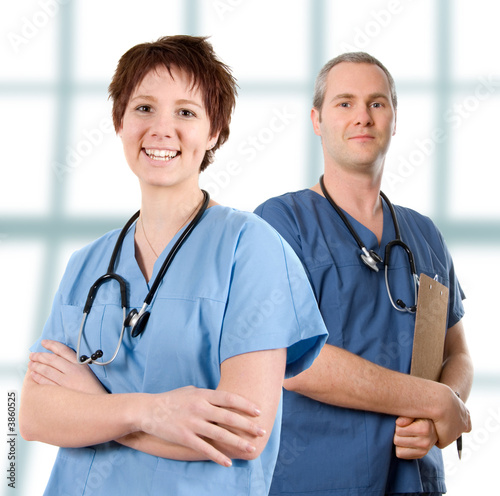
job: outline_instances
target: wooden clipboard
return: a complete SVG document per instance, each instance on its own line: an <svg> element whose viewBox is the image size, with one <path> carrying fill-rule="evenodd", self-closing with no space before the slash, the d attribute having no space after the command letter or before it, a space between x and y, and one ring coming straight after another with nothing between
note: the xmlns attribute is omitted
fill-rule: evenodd
<svg viewBox="0 0 500 496"><path fill-rule="evenodd" d="M448 302L449 293L448 288L425 274L421 274L417 306L414 338L411 368L411 375L435 381L439 380L443 362L444 344L447 324Z"/></svg>

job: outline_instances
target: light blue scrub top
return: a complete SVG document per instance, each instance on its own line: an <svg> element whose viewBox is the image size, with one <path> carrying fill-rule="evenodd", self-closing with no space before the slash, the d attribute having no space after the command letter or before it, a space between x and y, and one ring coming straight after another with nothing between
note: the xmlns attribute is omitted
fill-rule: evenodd
<svg viewBox="0 0 500 496"><path fill-rule="evenodd" d="M205 212L200 222L175 257L155 296L146 330L139 338L132 338L127 331L117 358L108 367L92 366L94 373L111 393L139 392L158 393L190 385L202 388L216 389L220 379L220 363L233 356L259 350L288 348L286 376L294 375L309 367L327 338L327 333L302 265L292 250L269 225L254 215L214 205ZM235 460L231 468L224 468L212 462L187 462L158 458L111 442L86 448L60 449L45 494L50 495L205 495L267 495L278 451L281 414L281 405L267 447L258 459L251 461ZM51 313L41 338L57 340L76 350L78 332L89 287L106 271L119 231L112 231L73 255L58 290ZM112 282L101 286L88 317L81 352L88 355L100 348L106 360L115 349L122 322L118 285ZM131 307L140 308L149 288L137 264L134 253L134 226L125 237L115 270L128 282ZM155 265L152 281L179 233L160 256ZM44 352L39 340L31 349Z"/></svg>
<svg viewBox="0 0 500 496"><path fill-rule="evenodd" d="M304 190L268 200L255 211L273 226L290 244L304 264L329 332L328 343L348 350L379 365L405 373L410 371L415 316L406 312L398 312L392 307L387 294L383 269L376 273L365 266L361 259L358 245L339 216L325 198L310 190ZM421 460L410 461L397 459L394 454L393 441L395 418L391 416L330 406L291 392L284 391L281 447L270 494L302 496L370 496L410 492L445 492L443 463L440 450L435 447ZM395 206L402 239L413 252L418 274L425 273L447 286L450 291L448 327L454 326L462 317L464 312L461 300L464 296L454 272L452 260L439 231L429 219L409 209ZM389 276L394 301L401 298L408 306L414 303L414 295L406 252L396 246L391 253ZM384 201L384 226L380 247L374 234L346 213L349 220L367 248L376 252L383 258L386 244L395 239L395 230L389 209Z"/></svg>

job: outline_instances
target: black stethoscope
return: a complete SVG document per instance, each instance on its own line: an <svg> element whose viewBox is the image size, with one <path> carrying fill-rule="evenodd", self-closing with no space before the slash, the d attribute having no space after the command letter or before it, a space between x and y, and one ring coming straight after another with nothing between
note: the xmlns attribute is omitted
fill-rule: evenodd
<svg viewBox="0 0 500 496"><path fill-rule="evenodd" d="M180 236L168 254L159 271L144 301L142 308L138 311L134 308L127 314L128 303L127 292L127 284L124 278L114 272L115 262L127 232L139 216L141 211L136 212L129 220L121 231L113 250L106 274L100 277L91 287L83 310L83 316L79 332L77 347L78 363L85 364L108 365L115 359L122 344L125 328L130 327L132 338L143 334L151 312L145 310L151 303L155 294L173 259L183 244L197 225L208 206L210 199L209 193L202 189L204 201L194 218ZM120 288L120 299L123 312L123 321L118 344L111 359L104 362L96 361L104 355L101 349L97 350L89 357L85 355L80 355L80 346L86 320L98 290L102 284L113 280L118 281Z"/></svg>
<svg viewBox="0 0 500 496"><path fill-rule="evenodd" d="M380 190L380 195L389 207L395 231L396 239L386 244L384 261L374 250L368 250L342 211L336 204L327 191L324 185L323 174L319 180L321 189L325 197L329 202L341 218L360 248L361 252L360 256L365 265L375 272L379 271L378 264L383 264L385 269L385 280L388 296L393 307L397 310L403 312L415 313L417 302L417 294L419 282L419 278L416 272L416 268L412 252L408 246L402 241L397 217L393 206L386 195ZM414 305L408 307L401 299L393 300L390 289L388 277L388 269L391 251L394 246L400 246L406 252L409 262L411 275L414 287L414 295L415 293Z"/></svg>

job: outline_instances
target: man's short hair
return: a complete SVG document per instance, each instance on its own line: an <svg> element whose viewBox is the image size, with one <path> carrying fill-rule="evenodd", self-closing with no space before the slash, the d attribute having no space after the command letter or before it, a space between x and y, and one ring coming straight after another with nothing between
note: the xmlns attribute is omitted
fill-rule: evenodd
<svg viewBox="0 0 500 496"><path fill-rule="evenodd" d="M331 69L336 65L343 62L362 63L372 64L381 68L387 77L390 89L392 102L395 110L397 107L397 97L394 79L387 69L379 60L365 52L347 52L336 57L327 62L320 71L316 79L313 100L313 107L321 111L324 100L328 75Z"/></svg>

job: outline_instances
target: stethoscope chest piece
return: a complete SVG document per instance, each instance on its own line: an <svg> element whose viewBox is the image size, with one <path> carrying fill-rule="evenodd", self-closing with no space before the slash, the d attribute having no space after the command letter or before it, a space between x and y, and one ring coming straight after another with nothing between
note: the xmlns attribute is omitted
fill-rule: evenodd
<svg viewBox="0 0 500 496"><path fill-rule="evenodd" d="M141 335L144 331L150 315L150 312L144 311L144 307L139 313L136 309L132 309L128 315L125 321L125 327L131 327L131 337L135 338Z"/></svg>
<svg viewBox="0 0 500 496"><path fill-rule="evenodd" d="M378 273L379 269L378 264L382 264L383 262L382 258L378 254L372 250L368 251L364 246L362 252L360 256L362 260L365 264L367 266L374 271Z"/></svg>

